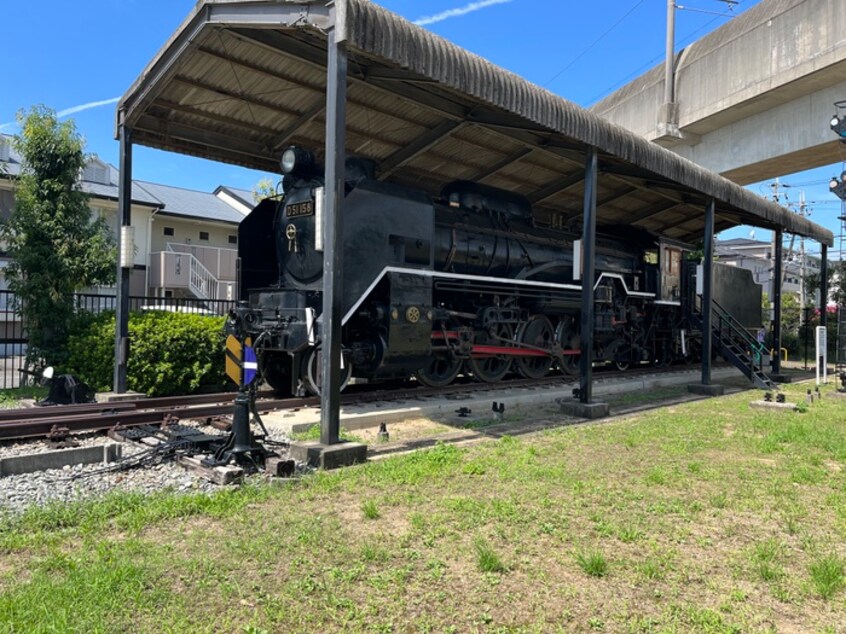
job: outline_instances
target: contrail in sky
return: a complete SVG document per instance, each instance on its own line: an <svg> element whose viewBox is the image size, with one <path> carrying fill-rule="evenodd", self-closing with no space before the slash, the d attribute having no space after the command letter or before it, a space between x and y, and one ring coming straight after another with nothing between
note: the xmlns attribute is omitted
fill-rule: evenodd
<svg viewBox="0 0 846 634"><path fill-rule="evenodd" d="M120 97L116 97L110 99L92 102L72 107L62 110L57 113L57 117L59 118L94 108L115 103L119 101Z"/></svg>
<svg viewBox="0 0 846 634"><path fill-rule="evenodd" d="M62 110L57 113L57 118L61 118L87 110L107 105L113 104L119 101L120 97L117 97L109 99L91 102L75 106ZM18 126L17 122L10 122L8 123L0 124L0 132L10 132Z"/></svg>
<svg viewBox="0 0 846 634"><path fill-rule="evenodd" d="M468 4L462 7L450 9L437 14L420 18L414 21L414 24L424 26L440 22L454 17L458 17L495 5L508 3L514 0L479 0Z"/></svg>

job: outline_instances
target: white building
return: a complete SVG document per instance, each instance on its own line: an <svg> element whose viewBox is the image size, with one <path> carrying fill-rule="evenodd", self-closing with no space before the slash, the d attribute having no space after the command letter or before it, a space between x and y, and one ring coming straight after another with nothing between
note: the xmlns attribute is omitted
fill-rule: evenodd
<svg viewBox="0 0 846 634"><path fill-rule="evenodd" d="M716 258L722 263L741 267L752 271L756 282L762 285L765 292L772 298L773 292L774 263L773 258L773 243L743 238L718 241L716 247ZM783 247L783 276L782 293L795 294L801 305L819 305L819 292L815 292L813 298L806 295L802 278L820 274L820 262L819 258L802 254L800 241L798 237L790 249L788 244Z"/></svg>
<svg viewBox="0 0 846 634"><path fill-rule="evenodd" d="M252 207L252 193L220 186L213 194L142 181L132 181L131 222L135 232L135 258L130 280L130 295L164 298L235 299L235 291L238 223ZM85 167L80 178L81 189L89 195L92 212L105 219L116 235L118 230L118 169L94 157ZM0 135L0 217L8 217L14 206L14 192L21 162L7 135ZM115 295L115 287L91 289L96 294ZM0 252L0 270L9 259ZM5 280L0 275L0 290L6 289Z"/></svg>

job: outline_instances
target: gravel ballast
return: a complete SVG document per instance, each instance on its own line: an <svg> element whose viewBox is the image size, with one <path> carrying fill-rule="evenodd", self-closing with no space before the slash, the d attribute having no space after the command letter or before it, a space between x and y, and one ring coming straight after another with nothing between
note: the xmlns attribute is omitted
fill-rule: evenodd
<svg viewBox="0 0 846 634"><path fill-rule="evenodd" d="M192 473L174 462L161 462L131 469L106 471L107 467L115 468L121 463L76 465L25 474L0 477L0 515L17 515L31 506L42 506L52 503L77 501L101 497L113 491L134 492L146 494L169 490L182 493L211 492L224 488ZM55 451L43 440L29 440L0 445L0 458ZM102 434L82 434L73 436L79 447L103 446L114 441ZM129 460L150 448L133 442L122 443L123 461Z"/></svg>

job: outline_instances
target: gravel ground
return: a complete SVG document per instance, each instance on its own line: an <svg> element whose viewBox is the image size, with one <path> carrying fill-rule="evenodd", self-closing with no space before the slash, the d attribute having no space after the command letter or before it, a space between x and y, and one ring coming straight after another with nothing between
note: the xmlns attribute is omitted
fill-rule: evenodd
<svg viewBox="0 0 846 634"><path fill-rule="evenodd" d="M151 493L168 489L179 492L211 492L224 488L191 473L181 466L174 463L163 463L122 471L102 473L103 464L96 464L67 466L63 468L25 474L0 477L0 516L8 514L19 514L32 505L42 506L54 502L67 502L100 497L112 491ZM0 458L44 452L53 450L43 440L35 440L0 445ZM101 434L74 435L80 447L103 445L114 441ZM123 458L129 458L146 449L133 443L123 443ZM281 436L274 440L285 440Z"/></svg>

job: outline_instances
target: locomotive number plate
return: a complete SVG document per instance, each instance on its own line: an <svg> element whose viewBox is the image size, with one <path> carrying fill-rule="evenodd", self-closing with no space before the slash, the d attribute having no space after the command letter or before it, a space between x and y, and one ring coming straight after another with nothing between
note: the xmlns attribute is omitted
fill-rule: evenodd
<svg viewBox="0 0 846 634"><path fill-rule="evenodd" d="M308 200L303 202L289 204L286 208L286 214L288 218L293 218L314 215L314 204L312 200Z"/></svg>

